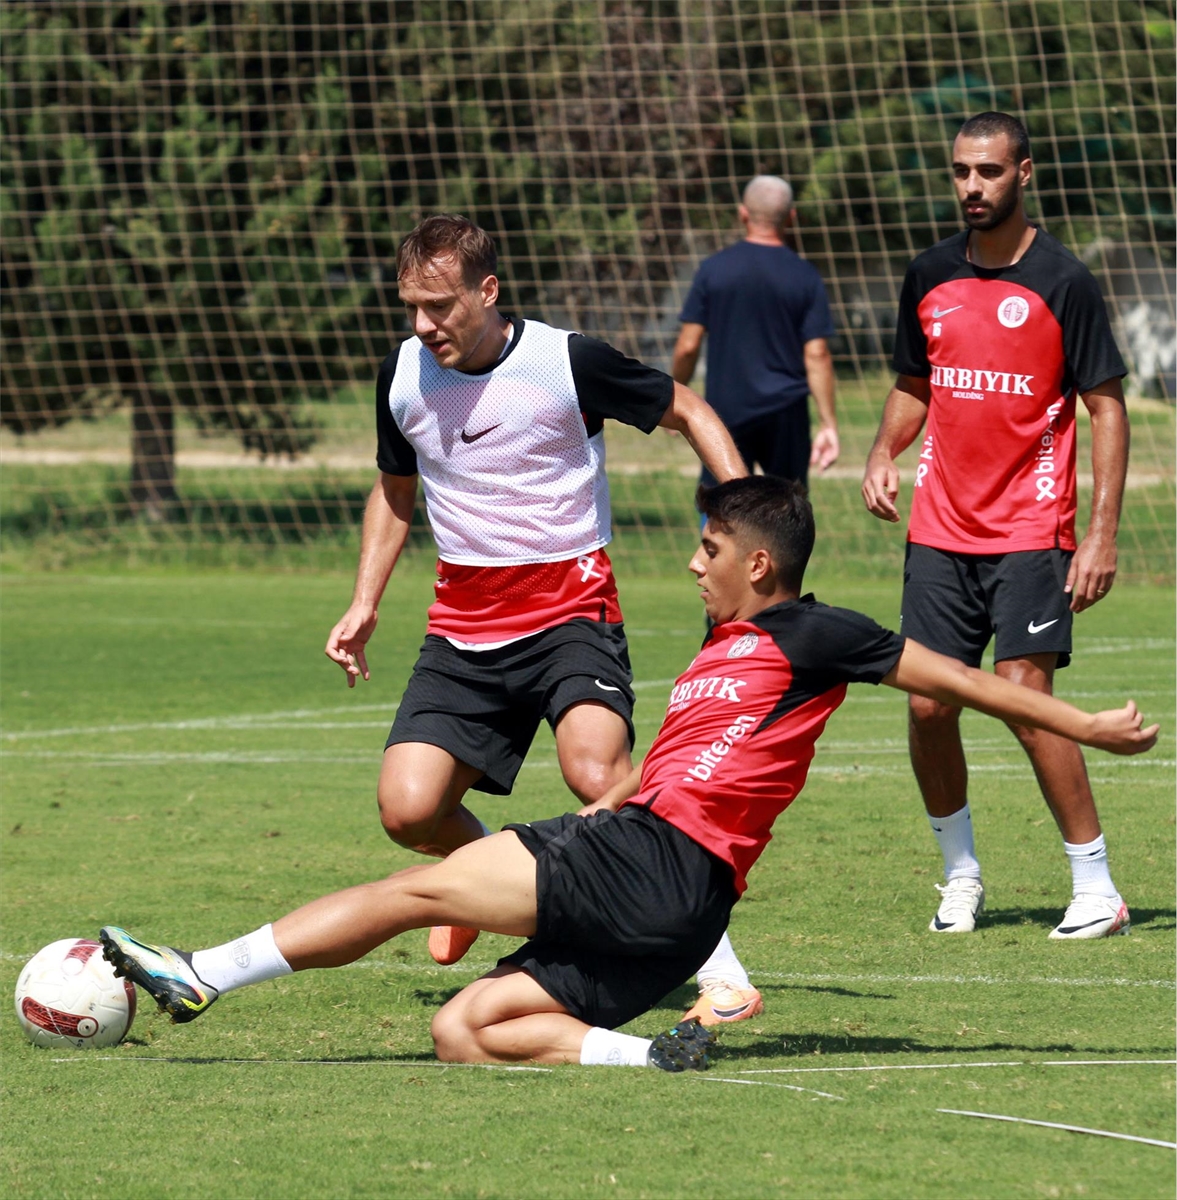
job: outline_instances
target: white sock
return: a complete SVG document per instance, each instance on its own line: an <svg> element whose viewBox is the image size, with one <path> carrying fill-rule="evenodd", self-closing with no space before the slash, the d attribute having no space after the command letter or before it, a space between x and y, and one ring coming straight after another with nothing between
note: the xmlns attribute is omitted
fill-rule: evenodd
<svg viewBox="0 0 1177 1200"><path fill-rule="evenodd" d="M970 810L967 802L962 809L945 817L928 816L929 822L940 847L943 857L946 882L956 878L968 878L981 879L981 868L975 853Z"/></svg>
<svg viewBox="0 0 1177 1200"><path fill-rule="evenodd" d="M585 1035L580 1052L580 1065L601 1065L642 1067L651 1065L649 1061L649 1050L652 1044L651 1040L621 1033L600 1027L591 1027Z"/></svg>
<svg viewBox="0 0 1177 1200"><path fill-rule="evenodd" d="M1105 840L1102 832L1095 840L1084 844L1063 843L1072 870L1074 894L1092 894L1113 898L1119 894L1110 876Z"/></svg>
<svg viewBox="0 0 1177 1200"><path fill-rule="evenodd" d="M749 977L734 951L727 932L725 931L709 958L698 970L697 979L701 989L705 983L722 982L742 990L747 990L751 988Z"/></svg>
<svg viewBox="0 0 1177 1200"><path fill-rule="evenodd" d="M292 969L276 946L271 925L267 924L258 930L218 947L194 952L191 957L192 966L201 979L223 993L251 984L291 974Z"/></svg>

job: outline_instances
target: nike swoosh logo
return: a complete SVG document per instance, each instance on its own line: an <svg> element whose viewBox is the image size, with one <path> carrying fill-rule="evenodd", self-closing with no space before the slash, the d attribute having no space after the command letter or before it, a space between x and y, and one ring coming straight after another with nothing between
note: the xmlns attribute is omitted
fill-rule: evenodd
<svg viewBox="0 0 1177 1200"><path fill-rule="evenodd" d="M461 431L460 436L461 441L466 444L471 444L500 427L500 423L469 436L464 429Z"/></svg>
<svg viewBox="0 0 1177 1200"><path fill-rule="evenodd" d="M1045 622L1041 624L1036 624L1032 621L1027 625L1028 632L1032 635L1037 633L1055 624L1059 619L1057 618L1050 621Z"/></svg>
<svg viewBox="0 0 1177 1200"><path fill-rule="evenodd" d="M594 679L595 685L603 691L621 693L621 688L604 684L598 679Z"/></svg>
<svg viewBox="0 0 1177 1200"><path fill-rule="evenodd" d="M963 305L958 305L953 307L941 310L940 308L934 306L932 314L933 319L939 319L963 307Z"/></svg>
<svg viewBox="0 0 1177 1200"><path fill-rule="evenodd" d="M739 1017L752 1007L753 1002L749 1002L734 1008L726 1009L722 1009L712 1006L712 1010L716 1017L724 1020L728 1020Z"/></svg>

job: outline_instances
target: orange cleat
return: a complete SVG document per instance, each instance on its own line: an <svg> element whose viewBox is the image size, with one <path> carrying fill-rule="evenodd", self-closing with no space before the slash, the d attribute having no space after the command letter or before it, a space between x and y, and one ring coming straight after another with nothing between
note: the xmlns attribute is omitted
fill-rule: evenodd
<svg viewBox="0 0 1177 1200"><path fill-rule="evenodd" d="M708 1027L748 1019L763 1012L763 1001L760 992L754 988L742 989L721 981L714 981L701 984L699 1000L684 1016L683 1020L695 1019L702 1025Z"/></svg>
<svg viewBox="0 0 1177 1200"><path fill-rule="evenodd" d="M464 957L479 936L480 930L472 928L456 926L436 926L431 928L428 941L429 953L439 965L452 965Z"/></svg>

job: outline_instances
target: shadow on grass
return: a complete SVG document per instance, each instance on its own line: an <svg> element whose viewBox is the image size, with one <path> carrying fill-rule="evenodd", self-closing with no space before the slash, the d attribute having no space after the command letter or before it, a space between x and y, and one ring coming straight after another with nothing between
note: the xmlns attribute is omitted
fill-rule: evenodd
<svg viewBox="0 0 1177 1200"><path fill-rule="evenodd" d="M434 1008L439 1008L446 1004L464 989L461 985L448 988L426 989L415 989L411 994L413 999L423 1007Z"/></svg>
<svg viewBox="0 0 1177 1200"><path fill-rule="evenodd" d="M1039 1055L1044 1054L1075 1054L1097 1056L1172 1058L1172 1046L1139 1046L1078 1044L1074 1042L1025 1044L1006 1042L928 1044L915 1039L810 1033L791 1034L778 1038L764 1038L739 1045L721 1040L721 1050L724 1061L747 1059L821 1057L829 1055L949 1055L952 1061L958 1061L962 1055L993 1054Z"/></svg>
<svg viewBox="0 0 1177 1200"><path fill-rule="evenodd" d="M978 920L977 927L981 930L991 927L1027 925L1035 925L1053 929L1060 919L1059 907L1047 908L1017 908L995 909L987 907ZM1160 932L1171 929L1177 924L1177 910L1137 908L1130 905L1132 934Z"/></svg>

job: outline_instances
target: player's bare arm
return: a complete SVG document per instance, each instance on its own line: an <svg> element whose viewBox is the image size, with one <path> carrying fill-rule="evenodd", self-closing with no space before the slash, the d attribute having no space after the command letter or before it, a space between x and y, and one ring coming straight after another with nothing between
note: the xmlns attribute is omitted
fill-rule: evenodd
<svg viewBox="0 0 1177 1200"><path fill-rule="evenodd" d="M706 331L705 325L685 321L681 327L672 356L671 375L676 382L689 386L694 376Z"/></svg>
<svg viewBox="0 0 1177 1200"><path fill-rule="evenodd" d="M823 472L835 463L840 453L840 443L837 428L833 358L825 338L815 338L805 342L803 349L805 371L809 389L818 411L819 428L813 439L809 465L818 467Z"/></svg>
<svg viewBox="0 0 1177 1200"><path fill-rule="evenodd" d="M1080 612L1101 600L1113 585L1117 568L1117 535L1128 459L1130 435L1128 418L1120 378L1111 378L1082 395L1090 414L1092 434L1093 491L1090 524L1072 560L1064 590L1071 595L1071 610Z"/></svg>
<svg viewBox="0 0 1177 1200"><path fill-rule="evenodd" d="M898 662L882 682L895 688L931 698L947 705L969 707L1015 725L1040 728L1078 742L1116 754L1131 755L1150 750L1156 743L1159 724L1143 728L1143 719L1131 699L1122 708L1089 714L1050 694L1026 688L937 653L908 638Z"/></svg>
<svg viewBox="0 0 1177 1200"><path fill-rule="evenodd" d="M366 645L376 627L379 603L392 571L407 539L417 491L417 475L398 476L381 473L369 496L363 520L360 557L351 606L331 631L325 647L325 654L346 672L348 687L354 687L357 677L370 678L365 652Z"/></svg>
<svg viewBox="0 0 1177 1200"><path fill-rule="evenodd" d="M900 516L895 504L899 488L899 474L895 460L917 437L926 420L931 394L929 378L899 375L888 396L878 432L867 461L862 488L863 499L868 511L880 519L895 523L899 522Z"/></svg>
<svg viewBox="0 0 1177 1200"><path fill-rule="evenodd" d="M659 422L660 426L682 434L692 447L700 460L719 482L747 476L747 469L726 427L714 411L703 398L676 380L672 399Z"/></svg>

